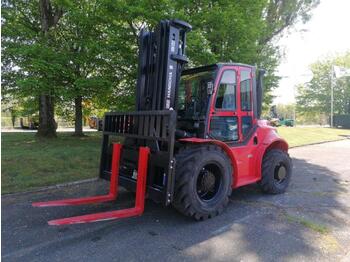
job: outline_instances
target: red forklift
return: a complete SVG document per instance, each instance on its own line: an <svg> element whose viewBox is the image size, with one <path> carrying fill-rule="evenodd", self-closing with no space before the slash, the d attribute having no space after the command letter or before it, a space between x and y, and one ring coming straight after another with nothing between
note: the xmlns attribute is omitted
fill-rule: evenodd
<svg viewBox="0 0 350 262"><path fill-rule="evenodd" d="M49 221L49 225L60 225L101 221L141 215L144 210L145 198L150 199L165 206L171 205L181 213L197 220L204 220L218 215L223 212L229 201L232 189L258 182L263 192L277 194L285 192L292 174L292 163L288 153L288 145L266 121L260 120L262 105L264 71L250 65L235 63L221 63L183 70L188 61L185 54L186 44L186 33L192 29L188 23L178 20L162 20L154 31L142 30L139 36L139 54L138 77L136 93L136 112L111 112L105 114L103 125L103 136L100 166L100 177L110 181L110 190L108 195L33 203L33 206L43 207L48 206L77 205L116 200L119 185L136 193L135 206L131 208L53 220ZM117 140L122 143L113 143Z"/></svg>

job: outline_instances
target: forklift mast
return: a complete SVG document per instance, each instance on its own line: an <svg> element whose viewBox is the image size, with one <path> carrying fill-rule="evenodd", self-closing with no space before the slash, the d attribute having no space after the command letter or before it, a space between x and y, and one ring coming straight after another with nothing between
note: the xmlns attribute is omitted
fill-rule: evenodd
<svg viewBox="0 0 350 262"><path fill-rule="evenodd" d="M138 76L136 98L136 107L137 111L152 110L174 110L176 106L176 94L180 76L184 65L188 61L185 55L186 37L186 32L192 29L188 23L178 20L162 20L159 24L155 31L151 32L143 28L139 36L139 57Z"/></svg>
<svg viewBox="0 0 350 262"><path fill-rule="evenodd" d="M112 145L116 137L122 137L124 146L121 155L121 161L119 179L120 184L131 191L136 191L138 152L140 147L147 147L151 149L149 159L147 183L147 194L152 200L168 205L172 202L175 179L174 168L175 163L174 155L175 135L177 115L177 88L183 67L187 60L185 55L186 41L186 34L192 27L188 24L179 20L162 20L154 31L142 30L139 35L139 53L138 76L136 92L136 112L111 112L105 114L103 132L102 148L100 166L100 177L109 180L111 176L112 156Z"/></svg>

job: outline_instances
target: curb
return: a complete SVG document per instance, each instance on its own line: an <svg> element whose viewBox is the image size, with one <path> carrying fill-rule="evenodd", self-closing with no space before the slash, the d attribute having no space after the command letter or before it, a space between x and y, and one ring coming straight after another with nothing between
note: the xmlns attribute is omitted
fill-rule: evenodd
<svg viewBox="0 0 350 262"><path fill-rule="evenodd" d="M40 192L52 189L56 189L69 186L82 184L92 182L98 181L100 179L98 178L89 178L91 179L87 179L70 182L59 184L54 185L50 186L42 187L35 189L32 190L19 192L9 193L2 194L1 197L9 196L26 195L24 194L35 193Z"/></svg>
<svg viewBox="0 0 350 262"><path fill-rule="evenodd" d="M347 137L343 138L335 140L330 140L318 142L308 144L302 145L292 146L288 148L290 149L302 147L308 146L321 144L333 142L341 141L350 139L350 137Z"/></svg>

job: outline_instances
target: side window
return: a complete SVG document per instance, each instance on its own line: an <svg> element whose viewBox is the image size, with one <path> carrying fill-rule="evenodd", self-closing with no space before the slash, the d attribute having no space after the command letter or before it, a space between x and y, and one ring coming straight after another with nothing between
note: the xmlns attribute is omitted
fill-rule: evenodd
<svg viewBox="0 0 350 262"><path fill-rule="evenodd" d="M236 110L236 74L234 70L227 70L223 73L217 93L215 105L216 109L229 110Z"/></svg>
<svg viewBox="0 0 350 262"><path fill-rule="evenodd" d="M244 111L250 111L252 110L251 101L251 93L250 86L251 80L250 75L250 71L241 71L240 88L241 106L241 110Z"/></svg>
<svg viewBox="0 0 350 262"><path fill-rule="evenodd" d="M223 141L237 141L238 139L238 132L237 117L234 117L230 116L228 117L212 117L212 118L210 122L210 136L214 138L215 139Z"/></svg>
<svg viewBox="0 0 350 262"><path fill-rule="evenodd" d="M248 134L252 126L252 117L250 116L243 116L242 119L242 133L244 137Z"/></svg>

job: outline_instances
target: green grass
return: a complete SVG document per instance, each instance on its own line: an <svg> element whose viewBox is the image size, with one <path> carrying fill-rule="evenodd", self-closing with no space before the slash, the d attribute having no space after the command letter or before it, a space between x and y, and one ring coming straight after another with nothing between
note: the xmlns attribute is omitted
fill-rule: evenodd
<svg viewBox="0 0 350 262"><path fill-rule="evenodd" d="M101 133L93 132L84 137L73 137L71 133L58 133L58 139L37 139L34 133L2 133L2 142L1 147L2 151L1 160L1 170L2 194L6 193L24 191L34 189L40 187L90 178L98 176L99 163L101 143Z"/></svg>
<svg viewBox="0 0 350 262"><path fill-rule="evenodd" d="M286 139L290 147L298 146L316 143L327 141L333 141L341 139L344 139L346 135L350 136L350 129L341 129L314 127L316 128L306 127L278 127L278 131L279 135Z"/></svg>

